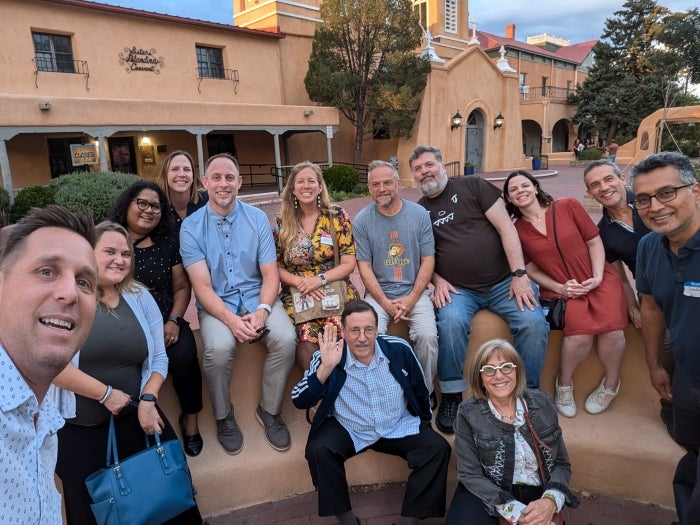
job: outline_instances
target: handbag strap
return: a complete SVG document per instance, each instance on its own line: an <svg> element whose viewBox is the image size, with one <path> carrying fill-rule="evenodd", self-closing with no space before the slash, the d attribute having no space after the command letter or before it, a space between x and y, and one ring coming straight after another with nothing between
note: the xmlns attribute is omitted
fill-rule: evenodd
<svg viewBox="0 0 700 525"><path fill-rule="evenodd" d="M108 436L106 455L106 466L108 467L113 464L118 465L120 462L118 455L115 426L114 415L111 415ZM157 448L161 446L160 435L155 431L154 436ZM151 446L149 435L144 432L146 447L147 448Z"/></svg>
<svg viewBox="0 0 700 525"><path fill-rule="evenodd" d="M570 279L571 272L569 270L558 242L556 227L556 205L555 201L552 201L552 213L553 233L555 244L565 269L568 278Z"/></svg>
<svg viewBox="0 0 700 525"><path fill-rule="evenodd" d="M523 406L525 421L528 428L533 439L534 445L534 453L537 460L539 473L540 475L543 487L545 486L546 480L545 471L539 447L541 446L551 452L551 447L547 446L540 438L536 432L529 416L529 412L525 400L521 396L520 401Z"/></svg>
<svg viewBox="0 0 700 525"><path fill-rule="evenodd" d="M333 215L329 214L330 227L331 231L331 235L333 243L334 253L334 267L337 267L339 264L339 248L337 236L337 232L335 227L333 219Z"/></svg>

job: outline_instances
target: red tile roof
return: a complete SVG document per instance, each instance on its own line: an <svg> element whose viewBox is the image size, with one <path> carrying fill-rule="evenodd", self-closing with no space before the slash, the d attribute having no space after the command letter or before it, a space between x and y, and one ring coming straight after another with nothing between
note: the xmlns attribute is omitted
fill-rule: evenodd
<svg viewBox="0 0 700 525"><path fill-rule="evenodd" d="M482 49L486 50L498 49L502 46L525 51L548 57L575 63L580 65L591 51L597 40L593 40L560 48L555 52L547 50L541 47L530 44L513 39L477 30L477 35Z"/></svg>

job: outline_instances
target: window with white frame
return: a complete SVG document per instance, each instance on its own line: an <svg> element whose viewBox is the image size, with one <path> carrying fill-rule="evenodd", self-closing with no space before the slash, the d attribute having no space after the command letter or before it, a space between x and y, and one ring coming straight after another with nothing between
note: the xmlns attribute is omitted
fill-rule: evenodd
<svg viewBox="0 0 700 525"><path fill-rule="evenodd" d="M42 71L72 73L75 73L75 68L71 40L70 36L46 33L32 32L32 36L35 50L35 61L37 70Z"/></svg>
<svg viewBox="0 0 700 525"><path fill-rule="evenodd" d="M225 78L225 74L223 64L223 53L221 48L208 47L202 46L196 46L197 65L200 78L216 78L221 79Z"/></svg>
<svg viewBox="0 0 700 525"><path fill-rule="evenodd" d="M424 30L428 28L427 15L427 0L413 0L413 10L418 13L420 25Z"/></svg>
<svg viewBox="0 0 700 525"><path fill-rule="evenodd" d="M445 0L445 32L456 33L458 32L458 0Z"/></svg>

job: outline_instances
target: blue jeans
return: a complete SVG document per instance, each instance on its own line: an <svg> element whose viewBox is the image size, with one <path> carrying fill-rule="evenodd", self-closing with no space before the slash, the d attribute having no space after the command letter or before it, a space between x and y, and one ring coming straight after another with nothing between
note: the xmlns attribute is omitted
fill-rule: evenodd
<svg viewBox="0 0 700 525"><path fill-rule="evenodd" d="M528 388L539 388L540 378L547 347L549 328L542 309L539 305L532 311L527 308L523 311L519 310L516 300L509 298L511 277L493 286L490 290L484 293L479 293L458 287L459 295L452 294L450 303L437 310L438 343L439 349L437 366L441 393L457 393L465 391L467 387L463 369L471 330L471 319L480 309L488 309L502 318L508 325L514 340L514 345L521 356L526 368L527 384ZM533 292L538 299L537 287L533 284Z"/></svg>

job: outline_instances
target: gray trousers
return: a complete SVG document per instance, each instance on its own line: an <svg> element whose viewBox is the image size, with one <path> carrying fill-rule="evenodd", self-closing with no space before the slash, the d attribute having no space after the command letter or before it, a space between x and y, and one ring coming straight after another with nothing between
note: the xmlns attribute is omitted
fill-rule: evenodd
<svg viewBox="0 0 700 525"><path fill-rule="evenodd" d="M431 394L434 390L433 383L437 371L438 345L438 336L433 303L430 298L429 292L426 288L409 315L409 337L413 345L414 352L423 370L424 378L428 390ZM375 310L378 315L378 333L385 334L388 326L393 320L389 315L368 292L364 298Z"/></svg>
<svg viewBox="0 0 700 525"><path fill-rule="evenodd" d="M295 330L279 299L276 298L266 324L270 331L262 340L267 349L267 356L264 362L260 406L267 412L274 415L280 412L289 374L294 363L296 346L296 335ZM230 411L230 386L232 374L234 354L239 343L229 328L215 317L200 309L198 313L201 337L203 342L203 370L207 383L213 407L213 413L216 420L224 419Z"/></svg>

